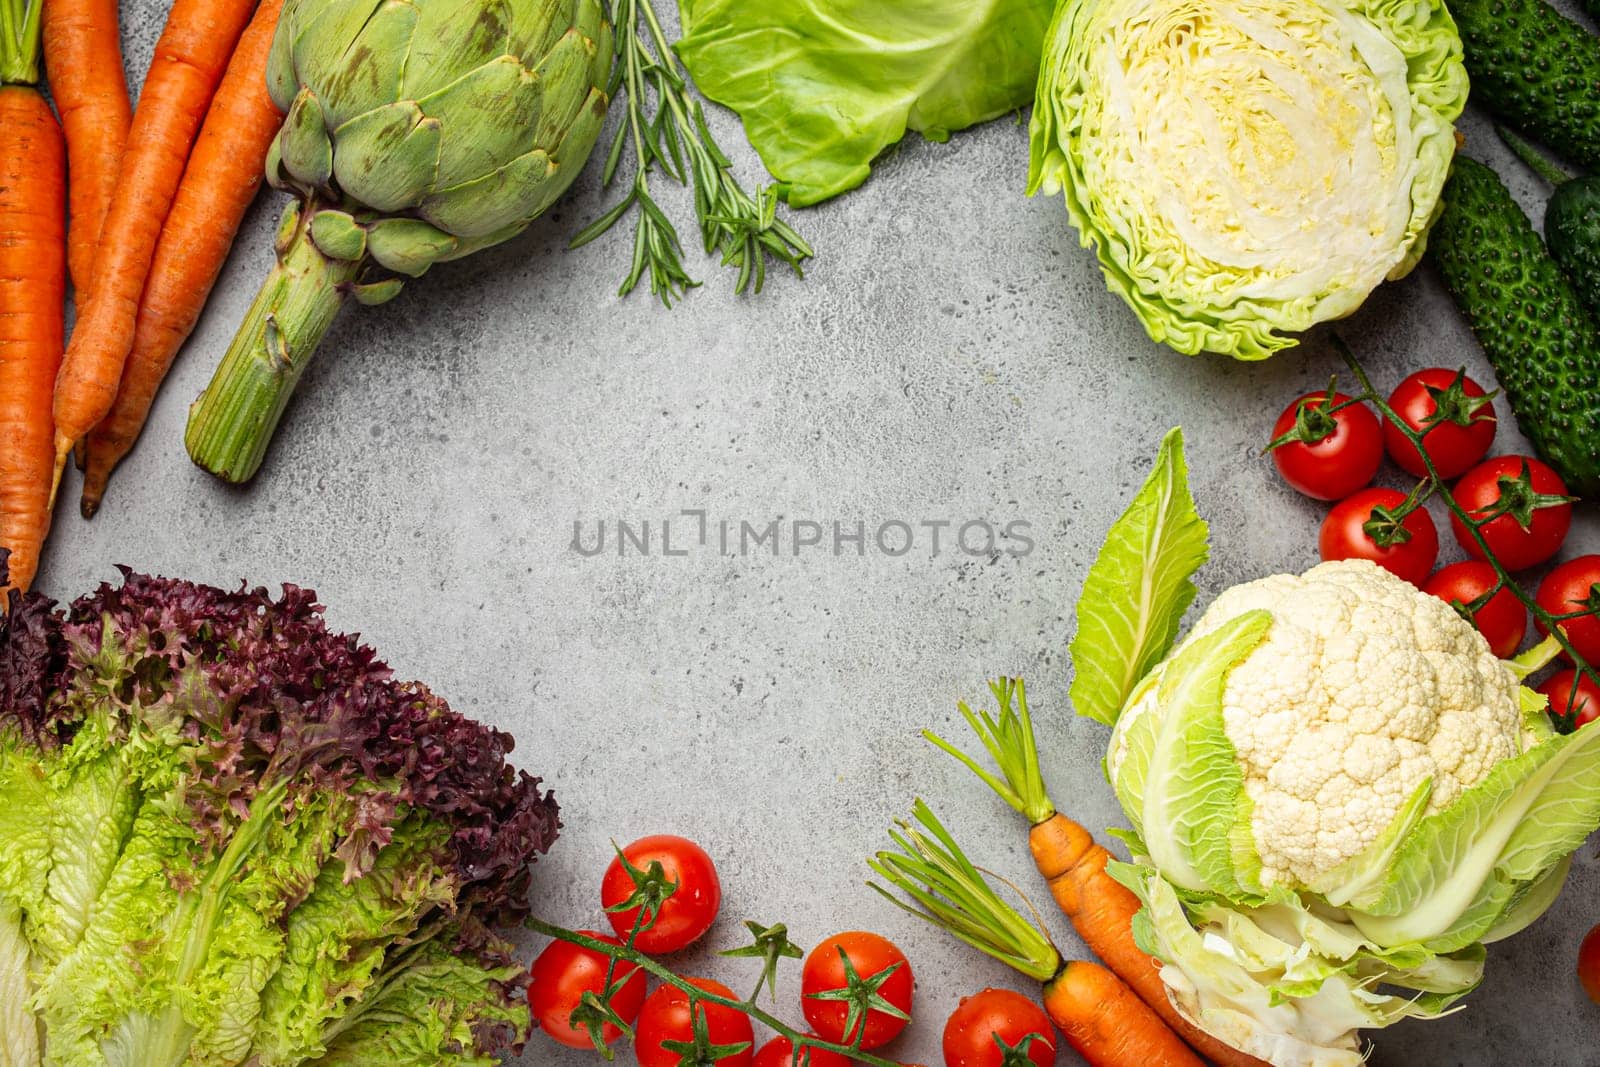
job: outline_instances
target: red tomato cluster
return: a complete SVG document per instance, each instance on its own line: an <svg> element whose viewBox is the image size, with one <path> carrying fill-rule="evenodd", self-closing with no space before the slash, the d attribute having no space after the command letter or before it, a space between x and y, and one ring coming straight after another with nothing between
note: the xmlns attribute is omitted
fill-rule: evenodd
<svg viewBox="0 0 1600 1067"><path fill-rule="evenodd" d="M685 838L661 835L635 841L613 860L602 878L600 899L616 937L583 931L595 940L617 946L632 934L637 950L650 954L678 952L698 940L712 927L721 905L721 886L714 864L705 850ZM602 995L608 979L622 986L609 1002L613 1012L636 1031L636 1051L641 1067L673 1067L681 1058L662 1049L662 1042L692 1039L693 1020L689 1017L687 995L672 987L663 987L646 999L646 977L632 962L615 963L601 952L556 940L541 953L531 969L528 997L535 1023L558 1043L576 1048L593 1047L589 1030L571 1021L585 994ZM677 887L655 910L655 919L633 934L641 909L623 909L636 890L631 870L648 872L659 863L661 877ZM746 1015L714 1004L703 1008L715 1044L752 1043L753 1035ZM751 1067L749 1052L723 1061L729 1067ZM731 997L724 988L703 980L689 980L702 989ZM602 1028L605 1042L615 1042L622 1030L609 1023Z"/></svg>
<svg viewBox="0 0 1600 1067"><path fill-rule="evenodd" d="M710 1045L729 1050L717 1060L718 1067L848 1067L849 1059L837 1053L808 1047L797 1049L791 1039L778 1035L756 1050L752 1021L745 1012L716 1002L691 1003L689 993L667 982L647 996L646 974L631 962L613 962L604 952L557 940L544 949L531 969L528 999L535 1021L553 1040L576 1049L594 1046L589 1029L573 1021L587 994L599 998L610 985L610 1008L633 1030L634 1050L639 1067L676 1067L682 1060L681 1044L694 1042L697 1019L702 1020ZM583 931L582 935L615 947L631 940L636 950L651 955L679 952L701 939L713 927L721 905L721 886L714 862L701 846L678 836L652 836L632 843L610 864L602 878L600 902L616 936ZM908 1025L916 982L908 959L895 944L873 933L855 931L829 937L806 956L802 967L800 1007L813 1039L873 1051L895 1039ZM987 989L963 1001L946 1028L944 1040L946 1067L1001 1067L1003 1056L996 1037L1009 1048L1022 1048L1035 1067L1049 1067L1055 1059L1054 1034L1040 1006L1019 994ZM871 986L874 1007L853 1021L849 996L853 981ZM685 981L707 994L738 1001L729 988L710 979L688 977ZM662 881L675 887L650 905L648 886ZM622 1035L621 1027L605 1024L602 1039L609 1045Z"/></svg>
<svg viewBox="0 0 1600 1067"><path fill-rule="evenodd" d="M1493 403L1482 387L1465 374L1432 367L1407 377L1388 398L1387 407L1400 421L1380 420L1366 405L1333 390L1301 396L1288 406L1275 423L1271 456L1288 485L1315 499L1337 502L1322 526L1319 540L1323 559L1366 558L1421 586L1437 562L1439 538L1432 516L1400 491L1370 486L1385 453L1404 471L1420 478L1432 473L1445 480L1457 478L1452 497L1473 517L1496 516L1476 532L1452 516L1454 536L1469 556L1485 559L1484 546L1509 570L1524 570L1555 557L1571 528L1571 505L1557 500L1567 494L1566 486L1552 468L1533 457L1502 456L1484 460L1498 428ZM1420 437L1420 448L1408 433Z"/></svg>
<svg viewBox="0 0 1600 1067"><path fill-rule="evenodd" d="M1486 458L1498 428L1491 396L1463 372L1432 367L1409 376L1391 393L1386 406L1399 420L1381 419L1365 404L1332 390L1304 395L1289 405L1275 422L1271 456L1284 481L1304 495L1335 502L1318 532L1322 559L1366 558L1452 604L1473 622L1499 658L1515 656L1526 635L1529 612L1516 592L1502 584L1489 555L1509 571L1523 571L1548 562L1560 552L1571 527L1572 509L1564 482L1554 470L1534 457L1514 455ZM1545 577L1535 598L1541 609L1557 618L1566 638L1591 669L1600 666L1600 556L1588 555L1560 564ZM1475 530L1451 513L1451 532L1470 559L1434 570L1440 547L1438 531L1429 512L1405 492L1371 485L1385 454L1402 470L1419 478L1455 479L1450 496L1470 516L1489 519ZM1550 701L1552 714L1582 725L1600 716L1600 685L1591 671L1564 670L1537 687Z"/></svg>

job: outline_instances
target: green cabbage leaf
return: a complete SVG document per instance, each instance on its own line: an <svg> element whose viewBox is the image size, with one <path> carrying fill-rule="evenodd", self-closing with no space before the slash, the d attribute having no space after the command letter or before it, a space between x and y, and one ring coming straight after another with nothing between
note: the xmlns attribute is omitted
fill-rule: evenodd
<svg viewBox="0 0 1600 1067"><path fill-rule="evenodd" d="M957 131L1025 106L1032 97L1053 0L787 0L782 4L744 0L679 0L683 34L676 49L702 93L740 114L748 137L792 206L807 206L838 195L865 182L877 157L913 130L936 142Z"/></svg>

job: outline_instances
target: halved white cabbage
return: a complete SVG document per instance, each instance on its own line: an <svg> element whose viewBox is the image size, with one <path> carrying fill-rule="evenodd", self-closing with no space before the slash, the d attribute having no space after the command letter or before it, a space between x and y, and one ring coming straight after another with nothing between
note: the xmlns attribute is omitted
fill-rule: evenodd
<svg viewBox="0 0 1600 1067"><path fill-rule="evenodd" d="M1204 349L1256 360L1295 343L1287 334L1353 312L1383 279L1406 274L1420 258L1455 147L1453 124L1466 100L1467 84L1456 26L1440 0L1181 0L1065 0L1049 32L1031 129L1030 193L1061 191L1084 244L1095 247L1111 289L1127 299L1153 338L1191 355Z"/></svg>

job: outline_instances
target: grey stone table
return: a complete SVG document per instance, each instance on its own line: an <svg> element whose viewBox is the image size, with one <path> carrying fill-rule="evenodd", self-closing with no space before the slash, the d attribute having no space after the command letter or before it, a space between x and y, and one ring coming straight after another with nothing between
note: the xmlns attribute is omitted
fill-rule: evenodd
<svg viewBox="0 0 1600 1067"><path fill-rule="evenodd" d="M777 276L759 298L740 300L712 261L688 257L705 286L670 313L644 295L614 296L628 254L623 236L568 254L564 242L605 203L592 170L559 208L516 243L437 270L382 310L351 310L331 334L254 485L229 489L188 464L180 442L184 417L268 265L276 196L253 213L199 331L160 398L147 433L91 524L64 508L48 552L41 588L70 596L114 575L114 563L220 583L289 581L317 588L335 625L363 632L404 675L424 678L459 707L516 733L519 759L560 793L566 834L537 872L538 912L569 925L594 925L607 844L658 831L691 834L713 851L725 878L724 922L681 967L747 984L745 969L709 955L741 937L740 918L786 922L802 945L844 928L878 929L906 947L919 979L918 1022L890 1054L935 1065L942 1022L959 997L994 983L1026 988L996 965L894 910L864 886L866 858L918 795L931 801L987 866L1031 884L1023 831L973 777L917 738L925 725L957 732L956 699L986 697L985 678L1011 672L1029 679L1054 795L1091 828L1121 822L1098 767L1107 731L1072 716L1065 700L1074 598L1102 534L1142 477L1164 429L1187 427L1195 491L1215 534L1201 600L1242 579L1312 565L1321 508L1283 487L1259 452L1273 415L1295 393L1323 386L1337 362L1323 334L1261 366L1181 357L1150 343L1079 246L1058 202L1025 199L1026 131L1004 120L940 146L910 141L859 191L796 220L820 253L804 282ZM1487 981L1458 1016L1383 1033L1373 1061L1382 1064L1600 1064L1592 1039L1600 1020L1570 974L1579 937L1600 915L1595 848L1584 848L1561 902L1527 934L1492 949ZM1382 290L1342 331L1383 383L1431 363L1491 374L1434 275L1428 269ZM739 523L822 523L821 547L737 554ZM1030 553L968 556L950 542L966 520L1026 524ZM590 546L599 521L653 524L652 553L582 555L571 547L576 522ZM131 70L144 70L165 4L136 0L125 5ZM1534 208L1536 190L1477 119L1467 121L1471 152L1499 163ZM878 525L898 520L917 528L913 551L890 557L869 544ZM537 1037L519 1063L570 1067L596 1061ZM664 556L659 523L671 519L674 552L689 543L696 508L707 514L711 546ZM749 181L760 175L730 116L712 119ZM868 551L833 554L833 522L867 527ZM798 1020L797 967L780 982L783 1013ZM1590 507L1579 518L1583 545L1600 547L1600 522ZM733 524L732 554L717 553L720 521ZM1064 951L1083 951L1064 922L1054 924ZM934 557L927 523L951 522ZM1522 446L1506 426L1499 447Z"/></svg>

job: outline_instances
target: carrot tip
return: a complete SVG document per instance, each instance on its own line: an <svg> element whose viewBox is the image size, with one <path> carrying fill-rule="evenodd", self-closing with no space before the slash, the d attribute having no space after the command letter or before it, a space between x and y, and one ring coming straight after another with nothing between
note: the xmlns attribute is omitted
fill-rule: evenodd
<svg viewBox="0 0 1600 1067"><path fill-rule="evenodd" d="M67 441L63 447L62 439L57 436L57 452L53 472L49 502L49 511L53 512L62 477L66 464L72 453L72 442Z"/></svg>

